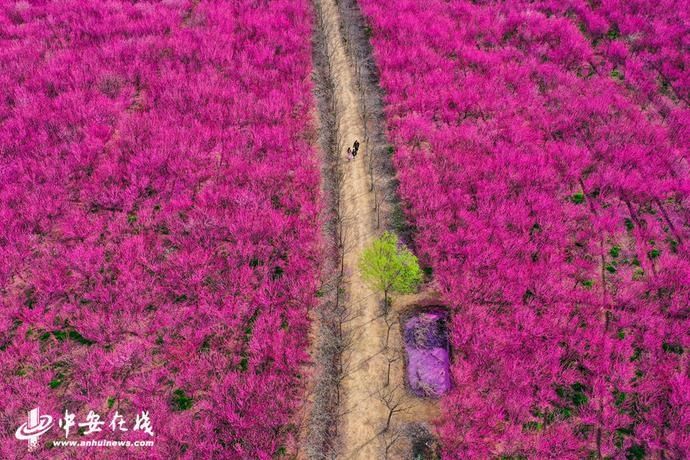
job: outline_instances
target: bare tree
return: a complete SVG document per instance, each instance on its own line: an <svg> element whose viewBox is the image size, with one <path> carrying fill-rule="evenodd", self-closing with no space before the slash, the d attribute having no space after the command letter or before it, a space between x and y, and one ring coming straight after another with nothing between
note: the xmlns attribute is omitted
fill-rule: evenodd
<svg viewBox="0 0 690 460"><path fill-rule="evenodd" d="M395 446L403 435L401 431L397 429L394 429L380 435L383 451L383 459L395 458L399 458L401 456L394 452Z"/></svg>
<svg viewBox="0 0 690 460"><path fill-rule="evenodd" d="M385 185L381 179L376 179L378 180L374 180L374 185L372 189L374 193L373 200L374 198L374 209L376 213L376 229L380 228L381 218L382 205L386 202L389 197L389 193Z"/></svg>
<svg viewBox="0 0 690 460"><path fill-rule="evenodd" d="M390 385L390 376L392 364L396 362L401 360L401 356L400 354L396 352L396 353L386 355L387 365L387 369L386 380L384 386L387 387Z"/></svg>
<svg viewBox="0 0 690 460"><path fill-rule="evenodd" d="M386 334L384 344L384 349L387 349L388 347L390 336L391 331L394 325L397 324L399 317L394 311L393 314L389 314L389 310L385 310L383 318L387 326L386 330Z"/></svg>
<svg viewBox="0 0 690 460"><path fill-rule="evenodd" d="M385 425L380 433L381 434L388 432L391 427L392 420L394 415L400 413L405 412L410 409L405 403L406 396L399 384L393 387L385 387L378 392L378 400L384 405L387 410L386 424Z"/></svg>

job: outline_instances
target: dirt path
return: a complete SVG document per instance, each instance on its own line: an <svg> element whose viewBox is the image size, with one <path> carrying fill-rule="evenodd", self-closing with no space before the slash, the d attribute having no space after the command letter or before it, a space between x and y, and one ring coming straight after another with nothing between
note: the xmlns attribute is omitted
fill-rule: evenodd
<svg viewBox="0 0 690 460"><path fill-rule="evenodd" d="M385 450L388 443L390 458L399 458L392 454L400 443L401 426L408 421L428 420L436 414L435 404L410 397L404 389L399 327L392 314L387 323L380 309L379 298L362 281L357 267L362 251L378 233L373 198L370 192L365 159L363 153L367 151L362 138L363 129L355 77L341 36L339 12L335 0L315 0L322 10L325 21L324 27L330 53L331 77L336 84L335 97L338 109L340 149L343 156L347 147L357 139L362 143L357 160L343 162L345 176L343 193L345 229L345 298L353 319L346 324L351 342L345 352L345 377L342 383L343 401L340 408L340 444L343 448L337 458L367 460L385 458ZM384 399L388 399L388 406L396 405L401 411L394 414L389 429L383 433L390 411ZM387 349L384 345L386 334L391 329ZM386 385L390 360L390 383Z"/></svg>

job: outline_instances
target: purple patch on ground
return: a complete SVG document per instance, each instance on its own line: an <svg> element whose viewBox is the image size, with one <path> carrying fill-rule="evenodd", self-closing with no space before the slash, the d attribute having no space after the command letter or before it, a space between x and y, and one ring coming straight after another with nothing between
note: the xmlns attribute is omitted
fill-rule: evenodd
<svg viewBox="0 0 690 460"><path fill-rule="evenodd" d="M447 392L451 386L449 366L450 362L447 331L447 312L440 310L432 310L418 313L408 319L404 326L404 343L407 356L407 378L411 391L416 395L422 397L438 397Z"/></svg>

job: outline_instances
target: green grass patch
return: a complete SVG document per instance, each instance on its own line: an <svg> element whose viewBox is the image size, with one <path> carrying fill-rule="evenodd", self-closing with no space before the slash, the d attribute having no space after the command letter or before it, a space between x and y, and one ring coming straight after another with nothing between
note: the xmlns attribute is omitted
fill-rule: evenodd
<svg viewBox="0 0 690 460"><path fill-rule="evenodd" d="M174 390L172 395L171 404L173 411L184 411L190 409L193 405L193 398L187 395L183 389L179 388Z"/></svg>
<svg viewBox="0 0 690 460"><path fill-rule="evenodd" d="M585 199L585 197L584 193L579 192L572 195L571 194L570 201L573 203L578 205L584 203Z"/></svg>

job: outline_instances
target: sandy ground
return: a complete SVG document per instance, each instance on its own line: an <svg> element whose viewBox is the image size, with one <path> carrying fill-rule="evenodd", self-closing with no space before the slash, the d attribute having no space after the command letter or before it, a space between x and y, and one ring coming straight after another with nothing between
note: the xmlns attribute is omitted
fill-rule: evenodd
<svg viewBox="0 0 690 460"><path fill-rule="evenodd" d="M424 297L420 295L397 299L386 323L380 308L380 296L374 294L362 281L357 267L362 251L380 231L375 228L376 220L373 198L370 192L364 155L367 150L362 138L363 131L353 69L350 65L339 27L340 19L335 0L317 0L323 10L326 21L325 28L331 54L332 77L336 80L336 100L342 117L340 125L341 152L345 157L345 150L357 139L361 142L360 153L355 160L342 163L345 169L344 207L346 244L345 249L345 275L346 299L354 317L347 325L353 341L346 353L346 375L342 387L344 402L340 408L341 419L340 436L343 449L338 458L367 460L385 458L385 447L389 444L388 458L404 458L405 441L401 434L405 422L431 420L437 413L437 403L411 397L405 389L403 381L403 361L401 351L400 329L395 312ZM389 412L383 397L402 410L393 415L390 429L382 434ZM388 348L383 347L389 324L391 324ZM389 362L391 360L390 383L386 386Z"/></svg>

